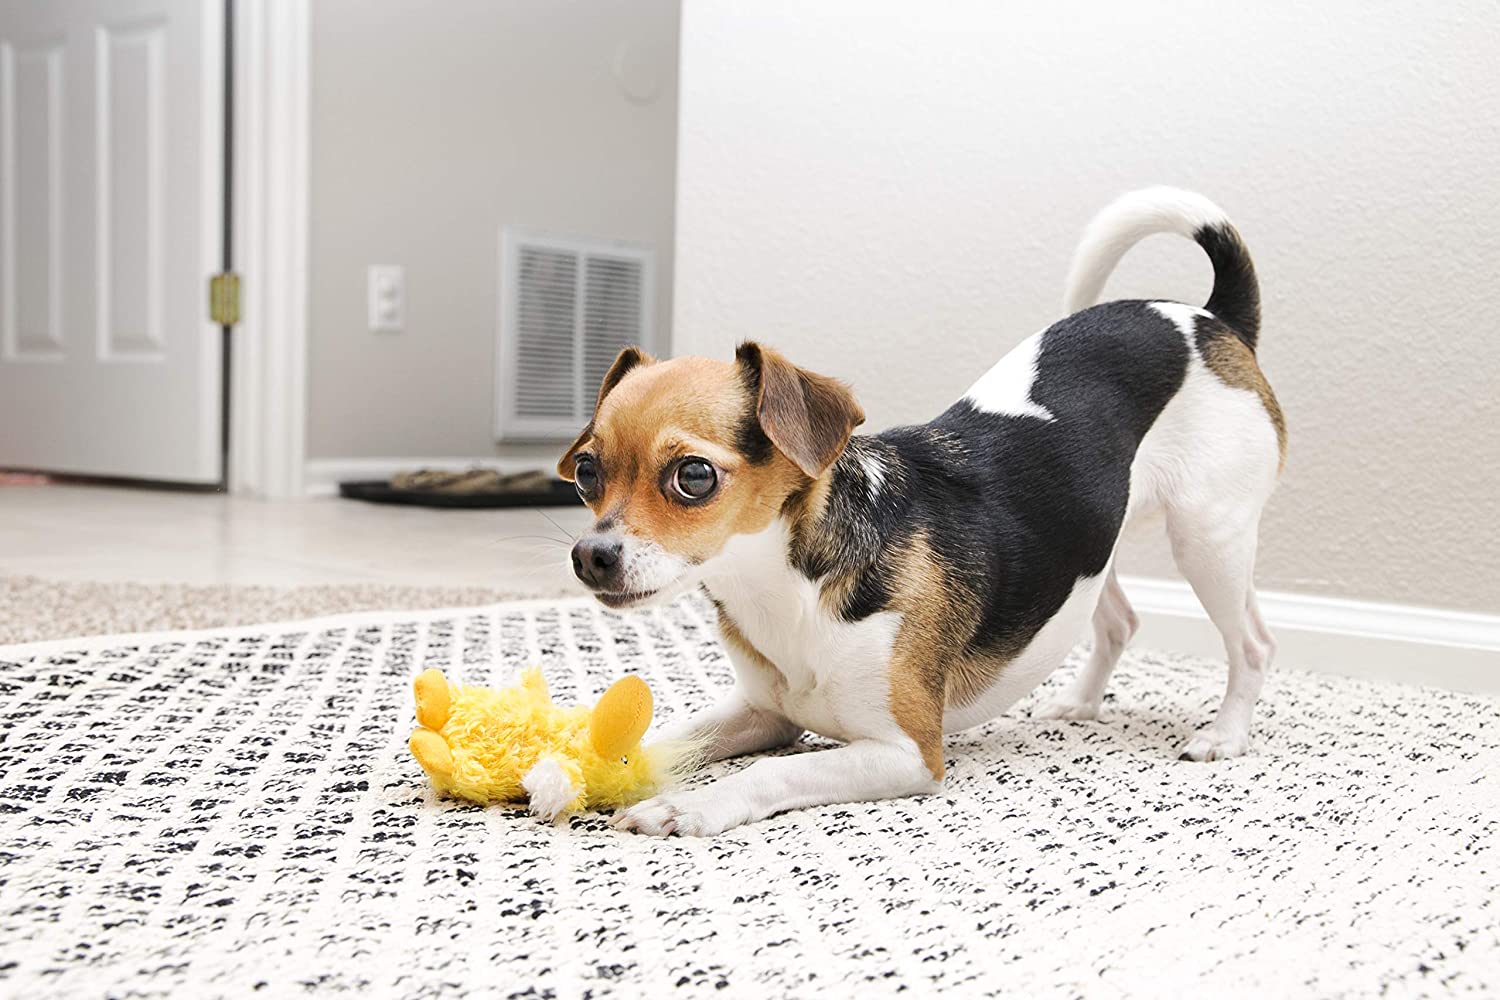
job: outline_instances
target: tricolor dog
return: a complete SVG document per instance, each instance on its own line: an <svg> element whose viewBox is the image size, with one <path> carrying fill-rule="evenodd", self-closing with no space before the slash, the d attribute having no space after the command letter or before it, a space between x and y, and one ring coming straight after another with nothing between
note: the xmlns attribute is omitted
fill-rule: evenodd
<svg viewBox="0 0 1500 1000"><path fill-rule="evenodd" d="M1068 278L1067 318L1022 342L935 420L854 437L865 416L848 387L752 342L740 346L732 363L690 356L661 362L627 348L605 376L594 415L558 465L598 518L571 551L575 574L609 607L626 609L702 587L714 603L737 682L716 706L664 735L699 740L712 760L784 746L809 730L842 742L837 749L762 759L715 783L646 800L616 814L615 826L648 834L711 835L791 808L934 792L944 776L943 735L992 719L1042 682L1092 624L1093 646L1085 667L1045 716L1094 719L1110 674L1137 621L1115 577L1114 560L1121 532L1135 525L1163 525L1177 564L1222 634L1228 657L1228 688L1216 715L1180 752L1184 759L1209 762L1246 752L1253 710L1275 647L1257 608L1253 579L1258 523L1284 460L1283 414L1256 361L1260 293L1249 253L1225 215L1201 195L1153 188L1126 196L1102 212L1087 229ZM1094 302L1127 248L1158 231L1195 239L1213 263L1214 286L1205 308L1165 301Z"/></svg>

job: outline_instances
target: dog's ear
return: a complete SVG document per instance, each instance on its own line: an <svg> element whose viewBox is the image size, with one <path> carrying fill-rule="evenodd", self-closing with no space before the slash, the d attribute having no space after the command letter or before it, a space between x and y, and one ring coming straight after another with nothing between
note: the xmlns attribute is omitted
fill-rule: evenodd
<svg viewBox="0 0 1500 1000"><path fill-rule="evenodd" d="M797 367L776 351L748 341L737 348L736 360L756 396L756 413L760 428L772 444L809 477L818 478L831 466L845 448L854 429L865 421L865 414L848 387L840 381Z"/></svg>
<svg viewBox="0 0 1500 1000"><path fill-rule="evenodd" d="M606 397L630 371L640 366L653 364L655 360L638 347L630 346L621 351L604 377L599 390L593 415L588 423L568 448L557 464L558 476L568 481L573 481L574 456L583 443L592 436L599 409Z"/></svg>

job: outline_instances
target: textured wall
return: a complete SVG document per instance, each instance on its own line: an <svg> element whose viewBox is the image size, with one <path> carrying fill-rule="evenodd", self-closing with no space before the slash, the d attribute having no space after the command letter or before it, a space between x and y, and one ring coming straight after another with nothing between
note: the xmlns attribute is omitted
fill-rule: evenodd
<svg viewBox="0 0 1500 1000"><path fill-rule="evenodd" d="M1011 345L1057 318L1066 264L1082 227L1113 195L1152 182L1201 189L1235 218L1257 259L1265 295L1262 361L1290 420L1290 464L1264 523L1259 583L1269 588L1500 612L1500 409L1494 400L1500 357L1500 72L1500 6L1468 0L1444 4L1208 5L943 5L940 15L905 3L687 5L683 20L676 298L677 350L725 356L737 338L764 338L811 367L852 380L876 427L930 418ZM1139 247L1117 274L1109 293L1206 300L1210 271L1194 245L1160 236ZM1132 550L1121 563L1126 572L1165 573L1169 561Z"/></svg>
<svg viewBox="0 0 1500 1000"><path fill-rule="evenodd" d="M499 230L502 224L644 242L657 249L658 323L665 329L671 314L677 77L678 0L600 0L596 2L453 0L319 0L313 5L311 235L308 457L485 456L498 450L493 440ZM400 334L372 334L366 328L366 267L371 264L404 264L407 284L406 329ZM622 42L633 46L625 80L643 83L653 76L660 90L649 103L626 98L613 70Z"/></svg>

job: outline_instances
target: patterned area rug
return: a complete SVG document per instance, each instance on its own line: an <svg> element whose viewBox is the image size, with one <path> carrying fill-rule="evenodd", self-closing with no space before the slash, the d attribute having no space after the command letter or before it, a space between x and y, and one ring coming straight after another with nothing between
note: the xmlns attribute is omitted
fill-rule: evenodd
<svg viewBox="0 0 1500 1000"><path fill-rule="evenodd" d="M691 598L662 611L617 616L585 603L524 603L454 611L355 615L300 624L0 647L0 995L17 996L323 994L635 997L676 987L673 996L1083 995L1359 995L1500 992L1500 701L1489 698L1283 672L1268 687L1252 756L1212 766L1177 762L1176 750L1217 701L1223 667L1143 652L1128 654L1101 723L1031 722L1024 711L948 740L949 781L943 795L789 813L709 840L656 840L613 832L595 815L552 829L512 809L472 807L435 799L406 751L412 675L433 665L469 681L502 682L527 663L543 664L559 701L591 699L624 670L650 679L662 718L703 705L731 676L702 603ZM727 761L704 779L745 765Z"/></svg>

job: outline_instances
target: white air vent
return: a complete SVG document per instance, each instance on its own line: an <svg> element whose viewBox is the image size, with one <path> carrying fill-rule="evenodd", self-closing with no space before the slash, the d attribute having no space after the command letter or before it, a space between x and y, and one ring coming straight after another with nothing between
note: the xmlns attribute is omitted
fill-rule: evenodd
<svg viewBox="0 0 1500 1000"><path fill-rule="evenodd" d="M650 249L634 244L556 237L508 227L501 232L500 320L496 399L496 432L499 440L566 440L578 433L591 416L600 383L621 348L635 344L650 350L654 347L654 256Z"/></svg>

